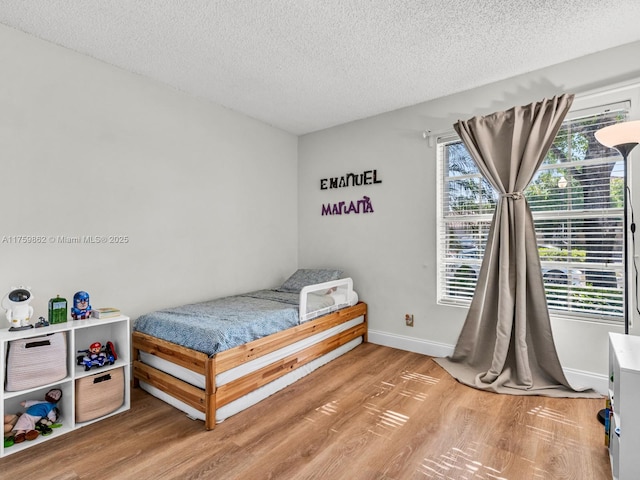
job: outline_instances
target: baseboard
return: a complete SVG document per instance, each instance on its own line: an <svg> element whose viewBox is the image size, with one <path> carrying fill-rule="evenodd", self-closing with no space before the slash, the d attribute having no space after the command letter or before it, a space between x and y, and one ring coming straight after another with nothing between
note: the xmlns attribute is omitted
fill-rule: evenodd
<svg viewBox="0 0 640 480"><path fill-rule="evenodd" d="M591 388L603 395L608 395L609 382L607 376L595 373L566 368L563 368L565 376L571 385L576 389L587 388Z"/></svg>
<svg viewBox="0 0 640 480"><path fill-rule="evenodd" d="M375 344L426 355L436 357L445 357L451 355L454 350L454 345L439 343L370 329L368 332L368 341ZM566 378L575 389L591 388L604 395L608 395L608 379L606 375L599 374L568 368L563 369Z"/></svg>
<svg viewBox="0 0 640 480"><path fill-rule="evenodd" d="M452 354L454 350L454 345L450 345L394 334L368 329L368 341L375 344L435 357L444 357Z"/></svg>

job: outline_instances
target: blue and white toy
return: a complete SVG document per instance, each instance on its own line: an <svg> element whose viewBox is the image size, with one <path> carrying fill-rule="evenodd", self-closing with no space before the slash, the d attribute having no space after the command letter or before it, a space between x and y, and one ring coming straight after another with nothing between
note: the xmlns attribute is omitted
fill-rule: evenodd
<svg viewBox="0 0 640 480"><path fill-rule="evenodd" d="M73 298L73 306L71 310L71 315L74 320L83 319L89 318L91 314L92 308L89 302L89 294L84 291L76 292Z"/></svg>
<svg viewBox="0 0 640 480"><path fill-rule="evenodd" d="M12 287L10 291L6 294L2 301L2 306L6 311L6 319L10 322L11 326L10 330L20 330L32 328L31 320L34 310L30 303L34 298L29 287L21 286L19 287Z"/></svg>

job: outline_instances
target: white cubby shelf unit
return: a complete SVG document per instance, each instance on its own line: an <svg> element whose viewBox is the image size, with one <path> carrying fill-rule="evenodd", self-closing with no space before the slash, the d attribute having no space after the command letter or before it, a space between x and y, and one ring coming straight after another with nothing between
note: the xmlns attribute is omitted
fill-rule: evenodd
<svg viewBox="0 0 640 480"><path fill-rule="evenodd" d="M44 327L18 331L0 330L0 379L2 383L0 410L1 416L25 411L20 403L25 400L44 400L45 393L52 388L62 389L63 395L58 405L61 415L61 427L53 429L53 433L45 436L39 435L35 440L23 442L7 447L0 443L0 458L32 447L70 432L74 430L130 409L130 320L128 316L120 315L115 317L100 319L70 320L64 323L54 324ZM65 331L66 339L66 349L67 375L63 379L33 388L16 391L6 391L7 355L10 341L38 337ZM91 375L108 372L122 367L124 374L124 400L122 406L110 413L86 422L76 422L75 408L76 404L76 380ZM83 365L77 365L77 357L94 342L100 342L103 346L108 342L113 342L118 357L113 365L107 364L101 367L94 367L87 371Z"/></svg>

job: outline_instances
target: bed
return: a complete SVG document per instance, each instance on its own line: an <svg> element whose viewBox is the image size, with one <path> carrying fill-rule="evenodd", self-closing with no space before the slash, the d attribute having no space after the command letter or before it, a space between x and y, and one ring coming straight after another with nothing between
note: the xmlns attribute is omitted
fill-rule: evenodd
<svg viewBox="0 0 640 480"><path fill-rule="evenodd" d="M346 353L367 340L367 304L358 300L351 278L339 278L341 271L300 269L280 287L162 310L141 316L134 323L133 342L133 369L134 385L187 413L190 417L203 420L207 431L219 423L291 384L323 365Z"/></svg>

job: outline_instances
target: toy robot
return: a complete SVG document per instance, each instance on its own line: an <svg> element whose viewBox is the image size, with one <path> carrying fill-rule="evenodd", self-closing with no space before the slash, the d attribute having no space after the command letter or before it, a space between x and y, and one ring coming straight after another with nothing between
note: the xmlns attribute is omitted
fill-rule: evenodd
<svg viewBox="0 0 640 480"><path fill-rule="evenodd" d="M89 303L89 294L84 291L80 291L74 294L73 301L73 306L71 310L71 314L72 318L76 320L81 319L86 319L90 317L92 309L91 305Z"/></svg>
<svg viewBox="0 0 640 480"><path fill-rule="evenodd" d="M29 329L27 328L34 328L30 321L35 309L29 303L34 299L29 287L19 286L21 287L13 287L2 300L2 306L6 311L6 317L11 325L10 331Z"/></svg>

